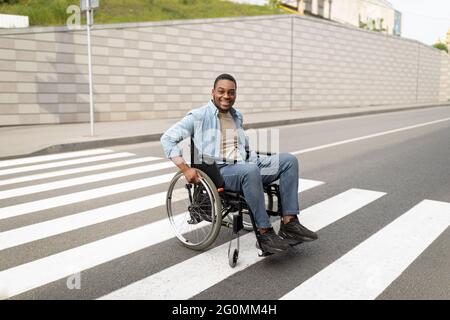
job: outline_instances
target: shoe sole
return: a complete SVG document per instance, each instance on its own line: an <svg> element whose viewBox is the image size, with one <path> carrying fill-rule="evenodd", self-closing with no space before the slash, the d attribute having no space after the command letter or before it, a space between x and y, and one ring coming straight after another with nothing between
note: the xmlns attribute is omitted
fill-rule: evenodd
<svg viewBox="0 0 450 320"><path fill-rule="evenodd" d="M288 235L281 231L278 234L280 237L290 242L295 243L290 245L295 245L299 244L303 242L309 242L317 240L317 238L313 238L303 237L300 239L302 240L296 239Z"/></svg>
<svg viewBox="0 0 450 320"><path fill-rule="evenodd" d="M293 239L286 239L284 240L288 241L289 245L292 247L296 246L304 242L305 241L301 241Z"/></svg>
<svg viewBox="0 0 450 320"><path fill-rule="evenodd" d="M286 251L289 248L283 249L282 249L271 247L268 248L266 245L263 250L260 246L259 248L258 241L256 244L256 248L260 250L264 253L274 254Z"/></svg>

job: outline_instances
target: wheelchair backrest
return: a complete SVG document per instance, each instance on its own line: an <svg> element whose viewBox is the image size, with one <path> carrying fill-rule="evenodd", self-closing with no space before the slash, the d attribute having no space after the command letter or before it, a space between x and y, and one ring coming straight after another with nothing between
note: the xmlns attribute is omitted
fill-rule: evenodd
<svg viewBox="0 0 450 320"><path fill-rule="evenodd" d="M195 146L193 138L191 136L190 143L190 147L191 167L198 169L206 173L208 176L214 183L217 188L223 188L225 183L218 167L214 160L209 159L200 154L199 153L197 147Z"/></svg>

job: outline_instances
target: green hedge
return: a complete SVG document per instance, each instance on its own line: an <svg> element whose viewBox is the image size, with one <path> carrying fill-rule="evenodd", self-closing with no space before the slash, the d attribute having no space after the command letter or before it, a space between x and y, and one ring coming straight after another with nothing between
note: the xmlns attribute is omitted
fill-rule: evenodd
<svg viewBox="0 0 450 320"><path fill-rule="evenodd" d="M15 4L19 2L18 0L0 0L0 4Z"/></svg>
<svg viewBox="0 0 450 320"><path fill-rule="evenodd" d="M441 50L446 51L448 54L448 48L446 44L442 43L437 43L433 45L433 47L438 49Z"/></svg>
<svg viewBox="0 0 450 320"><path fill-rule="evenodd" d="M100 8L95 10L95 22L100 24L135 22L156 21L176 19L216 18L225 17L248 16L285 13L278 9L267 6L261 6L242 4L219 0L100 0ZM67 7L71 5L80 5L80 0L0 0L0 13L24 15L29 17L30 25L65 25L66 21L69 16L66 12ZM15 4L8 4L11 2L18 2Z"/></svg>

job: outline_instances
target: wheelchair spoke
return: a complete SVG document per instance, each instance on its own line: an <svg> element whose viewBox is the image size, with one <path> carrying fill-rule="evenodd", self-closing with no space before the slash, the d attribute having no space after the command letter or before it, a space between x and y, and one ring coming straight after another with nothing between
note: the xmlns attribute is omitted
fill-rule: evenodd
<svg viewBox="0 0 450 320"><path fill-rule="evenodd" d="M216 199L220 199L212 182L204 182L210 178L204 179L198 184L188 184L183 174L178 173L172 181L168 191L167 200L167 208L170 222L177 237L183 244L193 248L203 248L210 244L215 238L220 228L221 218L217 216L221 210L221 202L217 203Z"/></svg>

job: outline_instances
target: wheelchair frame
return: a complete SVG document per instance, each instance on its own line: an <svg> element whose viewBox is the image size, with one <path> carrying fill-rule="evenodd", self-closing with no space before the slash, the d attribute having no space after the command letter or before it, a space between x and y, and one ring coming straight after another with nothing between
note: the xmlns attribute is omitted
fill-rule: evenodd
<svg viewBox="0 0 450 320"><path fill-rule="evenodd" d="M256 246L260 257L271 255L272 253L263 250L260 242L259 231L256 225L254 216L246 202L242 192L232 192L224 189L224 182L216 163L216 159L208 157L205 163L204 156L198 157L198 151L194 144L193 140L191 137L190 152L191 167L196 169L204 179L201 184L186 184L185 188L188 190L189 198L191 204L187 207L191 218L189 224L199 223L203 219L194 213L195 204L192 199L191 188L194 187L194 193L203 192L202 188L206 188L204 194L218 202L211 205L211 215L216 213L217 217L212 215L210 222L214 224L210 233L204 241L198 244L191 244L183 240L183 236L176 230L171 211L172 191L177 180L183 175L181 171L177 172L172 181L167 194L166 203L167 212L173 228L179 240L186 246L195 250L203 250L210 246L216 239L222 225L232 229L233 238L229 242L228 253L229 263L231 267L235 267L239 256L239 232L243 229L254 231L256 238ZM282 216L282 210L280 198L279 185L275 181L263 189L268 198L268 202L266 206L266 210L269 216ZM244 223L243 214L250 215L251 225ZM231 247L235 236L238 244L232 251ZM274 153L258 152L257 150L258 157L260 154L269 156ZM273 211L274 197L277 201L277 210ZM231 222L224 222L223 219L231 215ZM200 163L194 162L196 158L202 161ZM248 149L246 160L250 157ZM238 214L230 214L236 212Z"/></svg>

